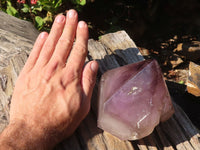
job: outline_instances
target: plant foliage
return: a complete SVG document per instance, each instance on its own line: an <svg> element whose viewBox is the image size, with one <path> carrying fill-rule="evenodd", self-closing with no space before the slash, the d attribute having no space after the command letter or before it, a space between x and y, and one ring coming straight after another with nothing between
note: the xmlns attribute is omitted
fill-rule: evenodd
<svg viewBox="0 0 200 150"><path fill-rule="evenodd" d="M63 5L69 4L71 7L72 5L79 10L81 6L82 8L85 4L86 6L86 0L15 0L17 1L11 0L1 0L0 3L0 10L1 10L12 16L13 16L26 20L32 21L38 30L49 30L52 23L54 19L56 14L61 13L63 13L64 10L63 9L67 7Z"/></svg>

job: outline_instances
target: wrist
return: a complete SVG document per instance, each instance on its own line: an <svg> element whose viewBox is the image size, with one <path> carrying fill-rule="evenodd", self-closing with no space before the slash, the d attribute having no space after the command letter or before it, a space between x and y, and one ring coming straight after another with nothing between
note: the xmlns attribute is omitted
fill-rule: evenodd
<svg viewBox="0 0 200 150"><path fill-rule="evenodd" d="M50 136L45 135L44 131L42 130L38 127L37 126L33 128L21 122L19 123L10 123L1 134L0 137L0 149L5 150L19 150L17 149L23 150L27 149L31 150L40 149L44 150L49 148L50 147L54 146L53 142L50 143L49 140L51 139L47 139L45 138Z"/></svg>

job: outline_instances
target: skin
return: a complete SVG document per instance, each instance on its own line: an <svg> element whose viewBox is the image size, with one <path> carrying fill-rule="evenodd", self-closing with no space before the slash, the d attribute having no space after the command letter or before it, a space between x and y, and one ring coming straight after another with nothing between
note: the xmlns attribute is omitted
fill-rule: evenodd
<svg viewBox="0 0 200 150"><path fill-rule="evenodd" d="M78 13L74 10L69 10L66 17L62 15L58 15L55 20L50 33L42 32L38 37L36 41L29 57L17 80L11 102L10 115L10 122L6 129L0 134L0 149L3 150L26 150L30 150L35 149L40 150L51 149L58 143L71 135L86 116L90 108L90 101L97 74L98 66L97 61L90 61L84 68L85 59L87 54L88 30L87 24L83 21L78 22ZM74 38L75 40L75 45L73 46Z"/></svg>

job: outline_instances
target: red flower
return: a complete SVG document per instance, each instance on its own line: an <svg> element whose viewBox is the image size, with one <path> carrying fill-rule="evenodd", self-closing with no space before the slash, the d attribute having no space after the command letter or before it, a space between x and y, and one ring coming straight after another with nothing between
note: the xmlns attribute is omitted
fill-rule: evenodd
<svg viewBox="0 0 200 150"><path fill-rule="evenodd" d="M18 4L19 3L25 4L26 0L17 0Z"/></svg>
<svg viewBox="0 0 200 150"><path fill-rule="evenodd" d="M36 4L38 0L31 0L31 4L34 5Z"/></svg>

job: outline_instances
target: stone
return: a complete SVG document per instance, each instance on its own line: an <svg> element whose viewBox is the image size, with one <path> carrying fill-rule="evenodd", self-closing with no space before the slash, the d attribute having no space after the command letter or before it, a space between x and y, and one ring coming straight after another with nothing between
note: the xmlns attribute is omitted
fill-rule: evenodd
<svg viewBox="0 0 200 150"><path fill-rule="evenodd" d="M99 93L98 110L98 119L97 121L98 127L108 132L122 140L136 140L144 137L150 134L159 123L167 120L171 117L174 111L170 96L162 75L160 68L156 60L146 60L136 63L130 64L125 66L110 70L103 74L100 81Z"/></svg>
<svg viewBox="0 0 200 150"><path fill-rule="evenodd" d="M176 46L178 47L174 49L173 52L174 52L181 56L186 58L187 60L194 61L198 61L200 58L200 41L190 41L192 42L184 43L180 43Z"/></svg>
<svg viewBox="0 0 200 150"><path fill-rule="evenodd" d="M187 83L187 89L188 93L192 94L198 97L200 96L200 79L199 81L200 75L200 66L192 62L190 62L189 67L189 73Z"/></svg>

